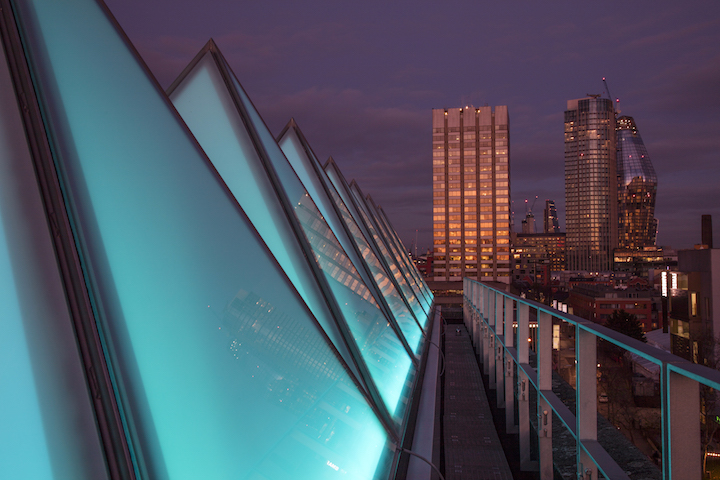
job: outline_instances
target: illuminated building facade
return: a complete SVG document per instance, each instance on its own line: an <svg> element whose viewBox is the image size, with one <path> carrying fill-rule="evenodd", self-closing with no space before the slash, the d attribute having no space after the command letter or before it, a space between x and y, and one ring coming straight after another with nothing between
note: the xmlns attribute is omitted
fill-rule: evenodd
<svg viewBox="0 0 720 480"><path fill-rule="evenodd" d="M616 289L612 286L602 285L586 285L576 285L571 289L567 304L572 308L573 314L600 324L604 324L613 312L623 310L636 316L637 320L642 324L644 333L656 329L660 326L660 305L659 296L655 290L650 288L640 289L629 287L625 289Z"/></svg>
<svg viewBox="0 0 720 480"><path fill-rule="evenodd" d="M679 250L677 270L660 270L662 295L668 297L669 323L672 353L696 363L704 363L706 359L717 361L717 341L720 330L720 249L706 248L689 250Z"/></svg>
<svg viewBox="0 0 720 480"><path fill-rule="evenodd" d="M568 101L565 116L565 178L567 269L586 271L610 271L612 267L612 253L617 244L618 233L617 210L617 176L615 119L612 101L604 98L589 97Z"/></svg>
<svg viewBox="0 0 720 480"><path fill-rule="evenodd" d="M622 116L617 119L617 161L618 191L619 237L618 247L625 249L635 250L656 245L657 221L654 216L657 186L657 177L646 148L638 131L633 118L628 116Z"/></svg>
<svg viewBox="0 0 720 480"><path fill-rule="evenodd" d="M556 205L554 200L546 200L545 204L544 213L544 233L559 233L560 231Z"/></svg>
<svg viewBox="0 0 720 480"><path fill-rule="evenodd" d="M282 479L391 479L403 468L402 446L410 445L422 377L420 367L426 359L433 297L405 252L383 211L345 181L334 163L322 166L293 121L276 141L216 46L209 41L166 94L152 75L102 1L82 0L67 3L0 0L0 284L0 478L55 480L245 478Z"/></svg>
<svg viewBox="0 0 720 480"><path fill-rule="evenodd" d="M565 233L539 233L537 234L516 234L512 247L513 267L513 280L522 280L527 274L531 278L542 270L547 273L545 280L549 282L549 273L566 270L566 249L565 245L566 237Z"/></svg>
<svg viewBox="0 0 720 480"><path fill-rule="evenodd" d="M435 281L459 281L465 276L483 281L510 282L510 192L509 169L509 122L507 106L432 109L433 133L433 223L434 249L433 276Z"/></svg>

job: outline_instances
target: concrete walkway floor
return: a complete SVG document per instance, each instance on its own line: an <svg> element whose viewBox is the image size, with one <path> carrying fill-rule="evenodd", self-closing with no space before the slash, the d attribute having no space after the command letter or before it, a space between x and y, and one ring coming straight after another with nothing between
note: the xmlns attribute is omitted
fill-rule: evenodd
<svg viewBox="0 0 720 480"><path fill-rule="evenodd" d="M446 329L444 355L445 353L443 437L445 456L445 480L512 480L512 474L496 431L481 375L466 328L461 324L448 324Z"/></svg>

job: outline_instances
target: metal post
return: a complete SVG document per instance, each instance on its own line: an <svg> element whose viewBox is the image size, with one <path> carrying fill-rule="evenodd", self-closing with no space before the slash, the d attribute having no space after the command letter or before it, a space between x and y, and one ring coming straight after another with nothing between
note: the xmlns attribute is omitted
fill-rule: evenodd
<svg viewBox="0 0 720 480"><path fill-rule="evenodd" d="M530 383L527 377L523 371L519 369L518 381L518 408L519 414L518 418L519 424L518 428L519 440L520 470L532 470L530 451L530 426L529 403L529 397Z"/></svg>
<svg viewBox="0 0 720 480"><path fill-rule="evenodd" d="M519 432L514 417L515 406L514 389L515 385L514 364L514 360L510 354L505 354L505 413L506 433L511 434ZM512 348L515 344L515 338L513 328L513 299L509 297L505 297L505 307L504 311L505 327L505 336L504 336L506 348Z"/></svg>
<svg viewBox="0 0 720 480"><path fill-rule="evenodd" d="M518 362L522 364L529 364L529 347L528 343L529 333L529 306L526 304L518 302L517 352L518 356Z"/></svg>
<svg viewBox="0 0 720 480"><path fill-rule="evenodd" d="M520 463L521 470L531 470L530 459L530 441L529 394L530 384L528 379L521 369L518 369L518 424ZM529 305L522 303L518 303L518 335L517 348L518 362L529 368L529 346L527 340L529 336Z"/></svg>
<svg viewBox="0 0 720 480"><path fill-rule="evenodd" d="M483 296L484 308L483 343L482 361L483 367L483 374L488 375L489 373L489 363L490 347L488 326L489 326L491 316L493 315L491 301L490 301L494 292L486 287L484 298Z"/></svg>
<svg viewBox="0 0 720 480"><path fill-rule="evenodd" d="M536 344L537 358L538 388L541 392L546 391L551 392L552 388L552 317L549 313L539 310L537 315L538 323ZM552 480L553 476L552 431L552 410L549 404L543 397L539 395L537 404L538 410L538 443L541 480Z"/></svg>
<svg viewBox="0 0 720 480"><path fill-rule="evenodd" d="M497 310L495 330L496 331L495 362L496 397L496 403L498 408L505 408L504 363L504 348L500 339L504 341L505 315L504 310L505 300L505 296L501 294L497 302Z"/></svg>
<svg viewBox="0 0 720 480"><path fill-rule="evenodd" d="M672 479L691 478L702 478L700 416L699 406L700 408L699 386L696 381L668 370L669 402L669 410L668 415L670 423L669 427L668 443L670 447L670 463L669 468Z"/></svg>
<svg viewBox="0 0 720 480"><path fill-rule="evenodd" d="M597 369L596 336L576 325L576 415L577 439L577 455L578 475L586 475L578 478L597 478L597 468L583 450L581 444L585 441L597 441ZM587 471L591 471L591 477L587 476Z"/></svg>
<svg viewBox="0 0 720 480"><path fill-rule="evenodd" d="M490 299L490 307L491 311L488 323L489 323L489 348L487 360L488 362L487 367L488 383L489 389L496 389L496 374L495 361L496 355L495 351L496 347L496 336L497 314L497 293L491 290Z"/></svg>

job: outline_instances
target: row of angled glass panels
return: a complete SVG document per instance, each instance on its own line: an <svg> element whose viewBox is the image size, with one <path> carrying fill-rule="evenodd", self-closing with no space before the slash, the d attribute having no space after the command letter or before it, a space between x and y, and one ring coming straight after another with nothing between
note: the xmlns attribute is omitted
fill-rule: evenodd
<svg viewBox="0 0 720 480"><path fill-rule="evenodd" d="M412 362L426 317L388 316L388 300L376 300L374 288L352 261L322 259L323 250L312 250L319 265L334 269L322 278L294 258L281 260L270 244L279 236L264 236L225 177L221 178L129 46L104 7L89 0L64 6L38 1L13 4L52 156L60 182L98 329L136 474L144 478L329 478L341 472L352 478L387 478L393 456L388 445L397 438L406 380L413 374ZM14 215L20 194L3 184L2 209L4 232L0 263L7 310L2 325L11 348L4 348L3 379L10 378L17 401L2 397L2 475L11 478L30 462L37 471L32 478L102 478L102 444L93 428L93 412L83 372L66 309L57 308L57 294L65 288L56 271L34 254L20 255L29 246L11 239L24 229L46 229L46 219ZM330 228L316 225L322 217L296 177L295 185L282 184L298 200L297 216L310 245L332 242L335 253L342 251ZM364 301L378 311L373 315L397 322L394 329L372 317L358 319L379 331L355 330L337 311L323 312L320 305L330 292L351 303ZM29 152L17 144L18 109L3 111L3 159L13 173L29 164ZM248 134L280 172L282 156L252 107L253 131ZM56 297L38 291L32 303L26 276L43 277ZM2 80L7 103L15 102L7 74ZM268 202L267 192L262 192L247 205ZM352 283L338 280L334 267L341 268ZM21 197L32 196L39 205L40 193L24 190ZM47 230L41 247L52 253ZM51 332L53 341L34 349ZM297 248L290 245L286 257L297 255ZM382 410L389 412L394 422L388 425ZM16 433L23 432L21 449Z"/></svg>

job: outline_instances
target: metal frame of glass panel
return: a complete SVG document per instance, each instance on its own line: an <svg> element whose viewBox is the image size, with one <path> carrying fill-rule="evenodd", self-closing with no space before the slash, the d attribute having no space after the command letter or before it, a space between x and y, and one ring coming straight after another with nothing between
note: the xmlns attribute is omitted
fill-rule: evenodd
<svg viewBox="0 0 720 480"><path fill-rule="evenodd" d="M19 280L24 290L4 289L19 302L30 301L38 312L52 303L43 289L51 285L63 306L44 313L52 327L33 332L26 318L21 319L28 345L34 345L64 324L65 343L57 336L41 355L58 360L46 372L69 368L62 355L74 358L73 389L62 391L66 375L38 376L35 352L32 360L37 392L27 383L23 388L42 403L52 402L58 420L49 431L45 413L33 420L35 432L45 427L49 460L37 459L35 478L179 478L257 476L270 479L299 478L390 478L398 470L401 448L409 446L428 348L425 342L421 359L415 357L370 271L350 239L358 270L374 294L386 330L394 334L410 365L402 381L400 418L391 419L369 373L356 374L357 347L344 357L285 270L256 229L102 1L87 0L64 4L34 0L0 0L0 32L10 72L3 98L19 101L17 118L25 132L15 139L27 143L27 155L18 161L40 189L35 194L35 225L28 219L8 237L4 199L13 193L0 192L0 280L5 284ZM279 147L223 60L226 84L247 127L289 219L295 217L271 150ZM5 238L17 239L26 226L47 232L46 259L34 256L22 275L9 272L3 247ZM296 218L294 229L308 261L314 258L300 223ZM32 275L48 277L32 281L43 301L25 297ZM62 431L82 413L83 433ZM331 288L321 294L341 312ZM0 444L13 440L0 428ZM22 255L10 255L13 263L29 257ZM315 270L320 286L329 281ZM16 379L29 380L26 368ZM289 163L288 172L302 185ZM344 221L341 230L350 238Z"/></svg>
<svg viewBox="0 0 720 480"><path fill-rule="evenodd" d="M385 223L390 234L395 240L400 247L400 250L404 253L407 260L413 268L412 270L428 299L432 299L433 297L431 290L430 290L416 265L412 260L409 254L409 250L405 247L397 232L393 226L387 214L381 206L378 206L377 209L380 216Z"/></svg>
<svg viewBox="0 0 720 480"><path fill-rule="evenodd" d="M371 196L368 194L365 199L374 211L377 223L383 226L386 235L389 240L395 244L398 254L406 265L408 271L415 281L420 291L424 296L428 303L432 304L432 294L429 293L423 280L410 256L408 251L401 241L382 208L375 204Z"/></svg>
<svg viewBox="0 0 720 480"><path fill-rule="evenodd" d="M424 296L415 279L410 272L408 267L397 247L387 234L384 227L376 217L371 205L366 201L365 196L357 183L353 179L350 184L350 191L364 214L363 218L368 222L372 229L378 233L379 237L394 259L398 267L402 272L409 286L414 291L415 295L425 312L429 312L431 308L431 302Z"/></svg>
<svg viewBox="0 0 720 480"><path fill-rule="evenodd" d="M391 300L396 297L412 319L415 326L419 329L419 333L424 334L421 324L408 304L404 296L400 295L389 275L379 263L356 224L357 233L353 234L347 222L354 222L348 211L346 221L342 221L343 215L337 202L343 202L339 197L334 201L332 196L338 194L330 189L326 175L309 144L294 120L292 119L278 136L278 142L299 176L305 178L305 184L314 183L313 188L315 200L327 221L334 225L334 231L347 250L352 251L356 258L355 262L358 267L364 269L369 283L375 287L377 299L382 302L389 318L395 317L395 310L400 307L391 308L377 281L377 276L381 275L381 281L387 284L387 288L391 288L387 295ZM415 352L419 352L422 347L416 332L408 325L403 327L396 318L398 326L404 335L413 335L413 341L407 340ZM367 253L361 252L361 245L357 242L361 242ZM298 141L297 147L292 140L293 136ZM294 151L299 146L301 151ZM292 163L294 158L298 164ZM400 310L399 315L404 314Z"/></svg>
<svg viewBox="0 0 720 480"><path fill-rule="evenodd" d="M367 388L356 361L347 340L350 334L338 318L339 309L335 303L327 301L327 286L319 276L316 262L310 260L312 256L302 232L298 230L295 215L289 215L287 202L283 202L282 187L271 181L271 174L267 169L268 162L262 162L256 142L246 128L247 120L232 112L226 104L235 104L227 78L223 75L217 47L211 39L201 50L168 89L168 95L180 112L188 109L217 112L224 109L227 118L222 121L197 121L197 115L185 119L198 136L214 135L214 142L205 141L205 149L215 168L248 216L260 235L293 283L361 383ZM228 144L227 137L237 138L237 144ZM201 128L209 129L212 133L197 130ZM183 93L188 89L192 89L188 94Z"/></svg>
<svg viewBox="0 0 720 480"><path fill-rule="evenodd" d="M114 130L112 123L97 122L97 118L76 117L70 118L63 116L69 114L62 109L68 106L75 107L79 104L65 103L59 100L60 98L71 102L78 99L78 95L86 93L91 93L94 95L101 95L109 93L114 87L107 85L93 85L101 91L97 92L92 92L82 86L89 86L82 76L78 77L78 85L74 85L62 84L56 91L52 87L56 77L47 73L53 73L52 68L45 62L59 60L53 55L57 54L57 49L67 49L67 45L63 44L58 46L57 42L52 40L58 40L57 35L62 35L61 44L70 37L73 37L69 44L82 43L83 47L87 46L92 50L107 41L112 44L114 48L129 49L129 56L127 55L121 60L116 68L126 67L129 60L133 65L131 75L135 76L135 83L139 82L145 85L145 89L153 96L153 106L144 105L140 98L140 94L145 94L148 92L133 92L131 104L130 109L136 108L135 114L142 115L149 113L146 108L155 108L159 104L163 108L168 108L168 112L162 115L169 114L170 118L175 118L170 107L169 103L155 81L129 45L126 38L119 29L109 13L104 6L89 2L89 4L74 7L79 10L60 12L54 9L68 7L65 5L61 6L44 4L37 7L42 12L34 12L26 10L21 12L19 21L22 25L21 30L27 33L28 37L25 37L27 53L20 50L15 51L11 57L22 65L26 54L31 58L31 62L37 62L33 65L36 82L35 86L30 80L30 76L25 69L26 77L20 81L15 81L16 88L20 89L26 93L18 98L35 100L32 93L37 90L41 99L36 100L35 105L43 105L33 110L33 105L31 105L29 110L27 105L23 104L23 111L27 112L25 119L25 124L28 140L33 150L33 157L37 163L35 166L38 170L45 167L46 171L40 171L41 185L50 178L50 186L44 185L45 193L50 190L49 200L46 199L45 209L51 213L51 219L50 223L53 227L55 235L56 241L60 242L56 247L56 253L59 263L67 262L67 267L71 274L75 272L75 277L71 278L65 278L64 284L68 291L69 300L71 305L71 309L73 309L73 296L80 296L85 295L86 302L78 308L85 309L80 312L73 311L73 318L76 322L85 318L88 324L80 324L80 326L92 329L97 326L97 322L102 325L101 332L93 330L89 339L91 344L96 348L95 352L98 356L98 360L92 360L93 362L87 370L88 388L96 399L95 406L99 425L109 420L122 418L121 424L117 425L119 433L115 441L122 443L127 440L132 445L130 449L132 452L132 462L127 462L122 465L116 466L108 466L110 476L113 478L133 478L137 475L142 476L152 475L155 478L160 478L170 474L170 470L177 467L167 463L167 459L160 461L165 465L158 465L149 468L145 462L150 460L141 458L145 453L139 451L137 443L139 437L155 436L151 433L138 431L138 429L145 429L149 426L144 423L137 423L141 417L147 415L139 411L131 412L126 407L120 408L116 406L108 411L101 411L100 409L102 402L111 402L116 399L120 404L124 405L127 400L127 395L132 396L138 394L143 397L143 392L120 391L123 383L122 376L128 375L128 372L121 372L126 367L118 368L120 362L119 357L123 356L128 352L119 352L118 345L112 346L111 343L119 342L122 343L125 339L119 338L111 339L108 335L113 336L114 334L109 331L116 327L123 331L123 327L114 326L111 324L119 319L114 314L108 313L114 311L119 313L119 317L123 317L131 318L133 309L131 305L126 305L123 298L118 291L113 292L115 288L126 288L123 284L124 280L112 276L103 278L103 272L108 273L119 267L116 262L117 258L109 258L114 255L113 248L117 247L117 243L112 247L93 243L99 240L98 234L104 234L111 233L106 229L116 220L113 215L107 215L109 207L107 201L95 198L94 203L89 205L84 202L87 196L89 198L90 192L82 191L90 186L94 189L92 193L96 194L98 190L97 177L96 172L86 172L76 164L77 170L68 170L69 166L63 157L72 157L78 155L78 160L84 157L87 161L87 151L82 149L88 146L82 144L82 140L87 140L87 138L81 138L75 139L72 134L75 133L80 133L87 137L90 132L81 130L89 126L91 130L96 127L109 131ZM230 236L235 229L240 225L249 225L249 222L237 205L230 200L232 198L217 177L217 173L212 170L197 145L191 137L187 136L180 147L173 142L170 142L170 150L166 149L164 150L167 155L163 155L159 158L167 165L171 162L181 160L169 151L174 149L188 146L190 153L185 149L186 154L193 158L188 161L197 162L195 166L199 171L203 170L205 179L206 185L212 184L216 192L211 195L217 199L222 198L221 202L223 211L232 212L233 219L231 223L235 223L235 227L226 222L225 228L227 226L226 234ZM126 195L118 199L110 199L111 202L122 202L121 206L126 212L118 211L121 217L131 211L137 213L147 205L123 205L122 203L133 202L136 196L145 195L156 187L161 187L164 182L154 183L152 178L145 178L140 172L136 172L131 178L132 180L131 184L143 183L144 192L139 190L126 190ZM338 354L334 349L315 319L309 313L306 307L299 310L306 310L303 314L311 320L307 327L313 330L320 340L319 347L331 355L326 360L326 362L333 358L338 364L340 369L347 375L346 368ZM283 284L274 283L274 290L281 288L287 289L288 285L288 279L284 275L266 249L262 240L252 228L240 227L244 229L243 238L251 239L270 262L266 267L275 271L279 274ZM167 260L161 262L156 265L152 261L144 263L143 259L133 258L126 258L136 265L143 265L143 271L151 275L157 274L157 271L163 271L163 267L170 265ZM108 446L107 442L112 439L104 437L106 444L105 458L110 464L118 459L120 463L128 460L128 456L120 452L113 450L112 445ZM89 59L83 59L83 53L87 53L83 49L71 52L75 59L80 58L81 63L86 61L93 65L96 69L101 62L97 62L99 53L102 56L102 46L92 53ZM162 130L166 127L175 132L175 141L178 135L187 135L187 130L183 129L182 122L172 120L157 127ZM49 32L46 30L39 29L38 25L33 23L39 17L43 17L39 20L46 21L51 18L50 31L59 25L70 29L68 30L50 32L50 37L43 37ZM154 142L158 140L161 144L166 140L161 137L149 137L145 139L133 137L123 139L127 142L136 142L141 145L136 145L137 148L145 148L144 144L148 139ZM354 464L358 465L362 464L365 471L369 469L374 470L376 464L366 458L352 458ZM155 342L146 346L159 352L159 347L163 347L169 354L178 342L176 341L163 346L159 343ZM177 207L178 210L169 213L172 215L179 212L183 215L191 212L183 211L183 208L187 208L190 204L184 199L182 199L176 195L173 200L182 200ZM322 463L320 468L327 469L328 474L334 474L343 467L329 461L329 463ZM112 187L110 190L117 188L118 183L125 179L114 177L110 171L108 177L103 180L109 181L108 185ZM291 288L286 290L298 305L304 305L297 291ZM167 317L174 307L169 303L163 303L167 307L167 312L159 310L149 318L155 319L158 315L162 316L164 313ZM181 333L178 329L182 327L190 327L190 324L183 324L177 323L175 330L171 329L165 330L165 333L173 335ZM187 381L192 377L197 376L195 372L186 372L186 374L176 379L182 383ZM159 446L159 436L149 440L149 449L151 450ZM177 181L173 176L172 170L167 170L168 176L162 180L171 184ZM164 278L174 282L183 281L186 279L193 280L193 278L183 276L172 279L164 273ZM104 394L101 389L103 385L97 385L97 376L104 376L106 382L104 386L106 389ZM171 405L166 405L163 409L165 412L155 409L152 412L164 415L169 411L173 409ZM44 52L42 49L42 41L46 41L46 45L52 45L54 52ZM352 385L358 389L358 393L362 392L358 385L352 380L352 376L348 376L349 380L345 389ZM152 299L148 298L149 302L145 304L148 309L157 308L157 300L154 305ZM269 473L268 467L264 467L259 463L257 468L262 467L265 475L272 477L278 476ZM246 441L256 443L260 439L250 434ZM168 400L175 401L186 401L186 399L178 396L171 396ZM114 105L117 106L117 102L122 103L130 98L120 95ZM120 244L125 243L121 240L124 229L124 224L120 231L113 232L119 235ZM205 251L203 255L212 255L216 253L208 250L208 244L204 246ZM357 408L357 402L363 402L362 395L355 393L356 399L356 404L355 408ZM88 37L88 28L102 37L96 38L91 35ZM165 357L161 356L154 361L158 364L164 364ZM283 452L288 450L284 444L277 444L274 448L280 448ZM62 89L75 88L81 91L74 90L72 96ZM109 360L110 365L102 365L104 353ZM130 359L130 364L136 363L138 369L140 367L140 363L136 357L135 359ZM184 461L192 461L198 453L196 450L195 455L187 456ZM192 414L205 414L210 412L196 409ZM150 293L145 289L141 288L134 293L141 294ZM133 123L135 119L140 119L133 117L129 118L125 117L123 121ZM86 217L93 214L98 215L104 215L104 218L99 216L94 220ZM55 64L54 67L60 66L66 70L72 68L68 65ZM368 420L355 422L356 426L366 425ZM141 391L143 384L146 388L153 385L142 382L138 384ZM113 132L112 135L124 137L125 132ZM83 337L80 333L78 337L81 348L83 348ZM152 201L163 203L162 196L158 196ZM112 386L116 386L119 390L115 392L117 397L111 393ZM345 436L347 440L357 441L354 435ZM109 162L112 155L108 155L107 159L96 159L106 163ZM171 243L184 239L178 236L170 240ZM69 212L64 213L63 210L67 204L71 205ZM304 464L311 456L309 455L303 455L302 459ZM382 434L378 438L383 438L388 433L381 427ZM393 456L390 449L385 448L385 455ZM227 242L232 239L224 239L217 237L221 242L225 242L225 245L229 245ZM211 217L217 213L206 210L205 213ZM323 399L327 402L328 398L327 395L322 395L317 399ZM163 296L173 295L174 291L164 292ZM231 268L237 259L231 261L226 268ZM206 273L205 277L197 276L206 280L214 281L217 280L208 278ZM114 62L118 60L116 57L109 56L108 59ZM102 76L104 72L94 71L94 75ZM13 11L9 8L3 8L5 14ZM125 245L125 251L133 250L131 246ZM191 262L195 260L191 257L181 257ZM125 165L114 164L113 166L119 168L124 168ZM56 170L54 169L58 169L58 178L53 178ZM236 245L234 248L238 251L238 255L243 254ZM61 247L65 247L68 250L63 255ZM93 222L103 218L103 224ZM229 394L232 390L232 385L227 385ZM366 403L369 413L372 403ZM183 357L189 352L184 351L175 353L181 353ZM31 9L31 5L27 4L21 7ZM134 86L129 84L127 87L131 92ZM124 77L122 75L118 77L118 81L123 81ZM97 108L92 102L89 108L93 109ZM104 351L100 348L100 339L103 343ZM266 425L271 433L273 430L271 425ZM14 39L18 39L17 33L11 35ZM195 265L191 268L202 268L202 265ZM79 27L80 33L75 29L71 28L72 26ZM203 231L194 227L198 225L192 225L192 228L197 231ZM143 124L144 127L151 120L145 120ZM278 420L270 416L271 423ZM60 188L63 188L64 198L60 193ZM97 77L94 76L90 81L97 81ZM185 189L185 193L191 193L192 190ZM100 247L98 251L93 251L97 245ZM258 461L265 462L263 458L258 457ZM262 421L264 418L257 418L253 420ZM156 219L161 221L158 223L164 223L160 217ZM122 412L122 417L118 416L118 411ZM352 445L353 450L356 450L357 445ZM97 165L93 165L93 168L102 168ZM138 237L141 242L147 240L142 238ZM180 296L177 300L185 302ZM240 431L242 436L247 433L243 431ZM3 28L3 33L7 32L7 28ZM28 38L34 34L37 38ZM150 207L154 203L149 203L146 207ZM124 337L121 331L118 337ZM198 219L197 212L193 218ZM6 46L8 38L4 38ZM127 105L122 105L121 109L127 107ZM66 229L60 224L64 222ZM135 160L137 166L140 160ZM84 182L91 182L95 183L94 185ZM255 257L243 260L253 260ZM342 424L343 420L341 419L338 425ZM213 313L210 309L205 312ZM91 40L98 40L96 44ZM68 144L75 144L73 148ZM113 148L110 144L106 148ZM200 390L197 394L204 394ZM376 448L383 448L381 444ZM60 123L64 121L69 123L67 124ZM160 337L153 340L162 340ZM197 342L192 340L191 345ZM57 202L55 206L51 201ZM90 19L99 21L91 22ZM156 250L161 245L156 245ZM210 332L204 331L203 335ZM178 360L182 357L175 356ZM146 403L145 408L150 408ZM316 454L321 452L316 449ZM67 21L69 25L62 23ZM117 118L123 118L120 114ZM125 153L123 149L120 155ZM183 165L187 167L187 161ZM87 177L82 173L88 173ZM222 325L218 328L222 331ZM131 332L125 332L128 336ZM276 381L282 380L276 377ZM187 425L183 425L179 427L187 427ZM380 440L383 443L388 440ZM128 369L133 370L131 365ZM170 319L175 320L177 316ZM286 436L282 438L291 439ZM216 468L221 466L215 464ZM107 35L114 38L107 38ZM94 160L91 154L90 159ZM189 233L186 227L185 232ZM263 315L262 310L258 311ZM149 85L144 83L149 81ZM136 93L138 98L134 98ZM88 105L80 106L84 108ZM96 109L94 113L99 113ZM79 121L83 125L78 125ZM93 145L93 147L98 147L98 145ZM189 265L185 265L186 270ZM260 305L256 301L255 305ZM190 339L194 336L190 334ZM136 354L131 352L131 356ZM177 184L174 188L178 189ZM64 53L70 53L68 50ZM124 115L129 112L123 112ZM88 166L84 164L83 168ZM153 388L158 387L155 384ZM120 310L116 309L121 306ZM387 465L382 468L386 469ZM3 6L7 7L7 3ZM18 41L16 45L20 45ZM70 64L74 64L71 60ZM173 130L178 128L181 130ZM177 172L181 174L185 172ZM160 253L159 249L156 253ZM294 310L297 314L298 310ZM131 210L126 209L131 207ZM136 252L140 254L143 252ZM183 472L185 474L192 474ZM110 238L106 236L104 238Z"/></svg>
<svg viewBox="0 0 720 480"><path fill-rule="evenodd" d="M225 108L235 109L236 113L229 112L240 117L257 153L257 157L271 182L301 245L307 259L322 258L317 244L312 245L310 239L314 236L324 242L335 242L337 250L342 248L292 168L244 91L214 42L210 41L183 72L169 90L169 95L174 96L177 87L185 81L203 56L210 53L234 105ZM405 387L397 391L397 385L406 385L406 378L394 380L395 386L387 382L396 373L368 360L380 353L373 344L367 344L364 338L362 348L354 342L362 334L358 322L362 319L350 315L352 307L345 298L346 309L342 307L338 294L345 291L345 287L331 282L327 268L321 268L317 262L311 261L311 266L343 333L371 396L378 407L387 405L387 412L380 410L381 418L392 419L399 425L405 412L396 412L397 407L405 403L398 400L409 393ZM417 361L403 336L396 331L392 335L401 343L412 363ZM307 229L311 223L332 236L323 241L323 233L318 237ZM202 142L209 142L209 135L196 131L197 138ZM211 117L201 116L203 122L226 121ZM310 215L309 221L302 222L298 213ZM290 201L288 187L296 192L293 196L297 201ZM201 121L191 121L191 129L198 126ZM195 116L199 113L194 109L186 114ZM399 366L396 359L392 368L396 370ZM390 349L389 339L382 341ZM384 323L389 321L383 312ZM227 178L225 183L230 183L233 179ZM376 332L386 336L390 333ZM284 173L279 172L279 168L285 169ZM382 356L392 353L388 350ZM387 371L382 378L381 371Z"/></svg>
<svg viewBox="0 0 720 480"><path fill-rule="evenodd" d="M69 314L74 330L88 389L92 394L94 414L110 478L131 478L132 472L129 449L126 441L112 388L111 382L93 316L91 301L85 288L83 275L71 231L71 227L52 156L52 150L43 125L40 103L34 88L30 67L26 58L18 24L16 8L9 0L1 0L0 5L2 40L14 89L22 92L20 111L31 158L36 174L43 207L51 219L52 231L51 237L61 280L64 287Z"/></svg>
<svg viewBox="0 0 720 480"><path fill-rule="evenodd" d="M410 285L404 273L398 264L398 260L394 258L386 246L384 241L374 227L364 208L360 208L359 204L347 183L344 177L331 157L323 167L340 196L351 211L352 215L371 244L377 257L384 263L386 271L391 272L392 277L403 293L410 305L415 305L414 310L418 318L428 314L421 304L414 290Z"/></svg>

